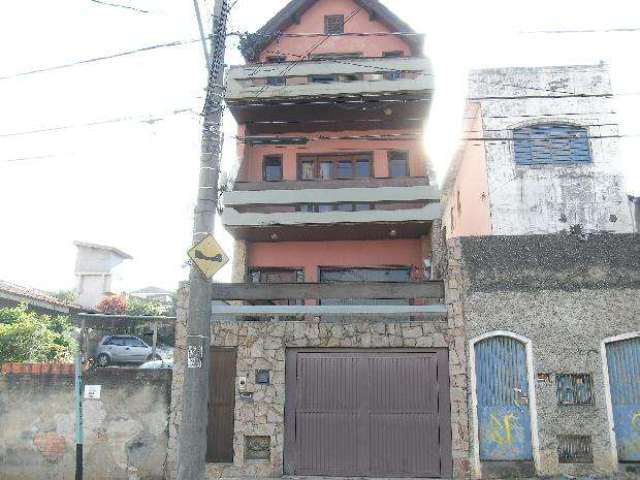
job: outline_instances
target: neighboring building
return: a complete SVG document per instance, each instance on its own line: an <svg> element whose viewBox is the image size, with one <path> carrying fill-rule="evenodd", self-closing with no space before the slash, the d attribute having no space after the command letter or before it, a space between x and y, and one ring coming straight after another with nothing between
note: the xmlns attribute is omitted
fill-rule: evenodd
<svg viewBox="0 0 640 480"><path fill-rule="evenodd" d="M118 266L125 260L133 258L115 247L99 245L85 242L73 242L78 249L75 268L76 282L76 292L78 296L76 302L84 308L93 309L105 298L112 295L122 293L121 277L118 271Z"/></svg>
<svg viewBox="0 0 640 480"><path fill-rule="evenodd" d="M633 222L629 210L620 169L618 149L618 123L613 104L612 93L607 65L596 65L482 70L471 72L464 132L466 141L452 165L444 187L444 223L448 236L545 234L564 231L628 233L633 231Z"/></svg>
<svg viewBox="0 0 640 480"><path fill-rule="evenodd" d="M563 234L546 235L494 236L453 238L448 241L448 302L454 305L448 320L463 324L467 344L471 471L475 478L527 478L535 474L547 478L563 475L573 478L605 477L617 472L638 472L640 455L640 236L636 234L594 234L586 236Z"/></svg>
<svg viewBox="0 0 640 480"><path fill-rule="evenodd" d="M50 294L34 288L26 287L0 280L0 307L14 307L20 305L25 305L30 309L42 314L51 315L68 315L81 309L80 305L71 305L61 301Z"/></svg>
<svg viewBox="0 0 640 480"><path fill-rule="evenodd" d="M163 304L171 304L173 300L174 293L173 292L156 287L151 286L139 290L133 291L129 293L130 296L138 298L144 300L156 302Z"/></svg>
<svg viewBox="0 0 640 480"><path fill-rule="evenodd" d="M392 477L464 477L468 466L464 342L455 338L461 327L447 321L443 281L433 281L432 260L441 253L438 223L441 216L440 194L424 151L422 134L434 91L430 61L423 56L422 37L377 0L294 0L242 45L248 65L230 67L225 102L239 124L239 173L233 191L224 194L223 224L235 239L234 285L214 284L213 299L249 301L252 305L213 305L224 314L213 322L211 336L212 378L207 455L209 477L278 477L283 475ZM175 464L176 428L180 421L185 343L183 302L179 312L172 412L169 469ZM348 312L387 311L384 309L430 310L433 316L350 316ZM338 317L323 314L247 314L249 320L229 312L262 311L346 312Z"/></svg>
<svg viewBox="0 0 640 480"><path fill-rule="evenodd" d="M636 197L630 196L629 198L630 204L629 204L635 227L635 232L640 232L640 197Z"/></svg>

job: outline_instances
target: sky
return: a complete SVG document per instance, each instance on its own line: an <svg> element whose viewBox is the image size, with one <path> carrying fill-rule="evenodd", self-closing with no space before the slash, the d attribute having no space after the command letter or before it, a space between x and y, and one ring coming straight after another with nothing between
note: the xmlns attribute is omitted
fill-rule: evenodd
<svg viewBox="0 0 640 480"><path fill-rule="evenodd" d="M200 117L207 74L191 0L108 0L130 8L111 6L92 0L30 0L3 0L0 4L0 214L0 279L48 290L70 289L74 284L75 240L112 245L135 257L122 266L127 291L151 285L172 289L189 274L184 265L191 238L200 146ZM426 52L433 61L436 77L436 92L427 130L427 150L441 180L460 138L467 70L493 67L609 63L615 92L622 93L615 101L623 137L620 162L629 194L640 195L640 126L636 115L640 108L640 32L605 32L626 27L640 29L640 4L626 0L542 0L517 4L500 0L470 1L382 0L426 37ZM287 0L238 0L230 14L230 31L254 31L283 6ZM16 74L186 39L187 44L27 75ZM226 116L223 168L233 171L236 160L232 137L236 131L232 117ZM235 37L228 42L227 64L242 64ZM219 224L215 234L230 251L230 238ZM599 30L594 33L527 33L551 30ZM229 266L218 275L228 279Z"/></svg>

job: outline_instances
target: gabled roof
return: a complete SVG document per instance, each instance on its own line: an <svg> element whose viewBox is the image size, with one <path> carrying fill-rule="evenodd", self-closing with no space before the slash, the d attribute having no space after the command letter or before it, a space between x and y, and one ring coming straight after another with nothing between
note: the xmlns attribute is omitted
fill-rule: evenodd
<svg viewBox="0 0 640 480"><path fill-rule="evenodd" d="M130 294L162 294L171 295L173 292L157 287L151 286L130 292Z"/></svg>
<svg viewBox="0 0 640 480"><path fill-rule="evenodd" d="M119 249L111 246L101 245L93 243L78 241L74 241L73 243L76 247L81 248L93 249L106 251L114 254L124 259L133 259L133 257Z"/></svg>
<svg viewBox="0 0 640 480"><path fill-rule="evenodd" d="M2 299L18 303L26 303L43 309L68 314L72 309L81 310L80 306L73 304L67 304L61 301L49 294L40 290L34 288L23 286L0 280L0 299Z"/></svg>
<svg viewBox="0 0 640 480"><path fill-rule="evenodd" d="M254 34L242 39L240 47L243 55L248 62L255 62L261 52L279 33L284 31L299 19L298 18L319 0L292 0ZM353 0L359 5L368 11L370 16L379 20L390 28L392 32L409 33L414 34L403 38L410 46L413 54L417 56L422 55L424 39L423 35L415 35L416 32L405 22L378 0Z"/></svg>

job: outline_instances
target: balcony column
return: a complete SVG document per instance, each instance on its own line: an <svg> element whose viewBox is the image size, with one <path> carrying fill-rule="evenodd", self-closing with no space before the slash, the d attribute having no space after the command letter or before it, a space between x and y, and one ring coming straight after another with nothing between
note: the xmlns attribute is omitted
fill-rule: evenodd
<svg viewBox="0 0 640 480"><path fill-rule="evenodd" d="M293 181L297 180L297 156L296 151L291 149L286 149L283 154L283 179L286 180Z"/></svg>
<svg viewBox="0 0 640 480"><path fill-rule="evenodd" d="M374 150L374 176L377 178L385 178L389 177L388 160L388 155L386 151L382 150Z"/></svg>
<svg viewBox="0 0 640 480"><path fill-rule="evenodd" d="M243 240L236 240L234 242L232 265L232 283L247 283L247 242Z"/></svg>

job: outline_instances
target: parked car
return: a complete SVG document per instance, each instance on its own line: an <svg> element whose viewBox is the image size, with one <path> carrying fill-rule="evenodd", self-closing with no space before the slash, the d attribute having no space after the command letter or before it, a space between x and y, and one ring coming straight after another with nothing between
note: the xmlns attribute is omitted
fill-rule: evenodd
<svg viewBox="0 0 640 480"><path fill-rule="evenodd" d="M159 360L152 360L144 363L138 368L143 369L173 369L173 361L166 359Z"/></svg>
<svg viewBox="0 0 640 480"><path fill-rule="evenodd" d="M130 363L141 364L148 361L155 360L161 360L161 356L157 354L153 357L152 348L139 338L135 336L125 335L116 335L103 337L98 346L96 353L96 358L98 366L105 367L112 363Z"/></svg>

